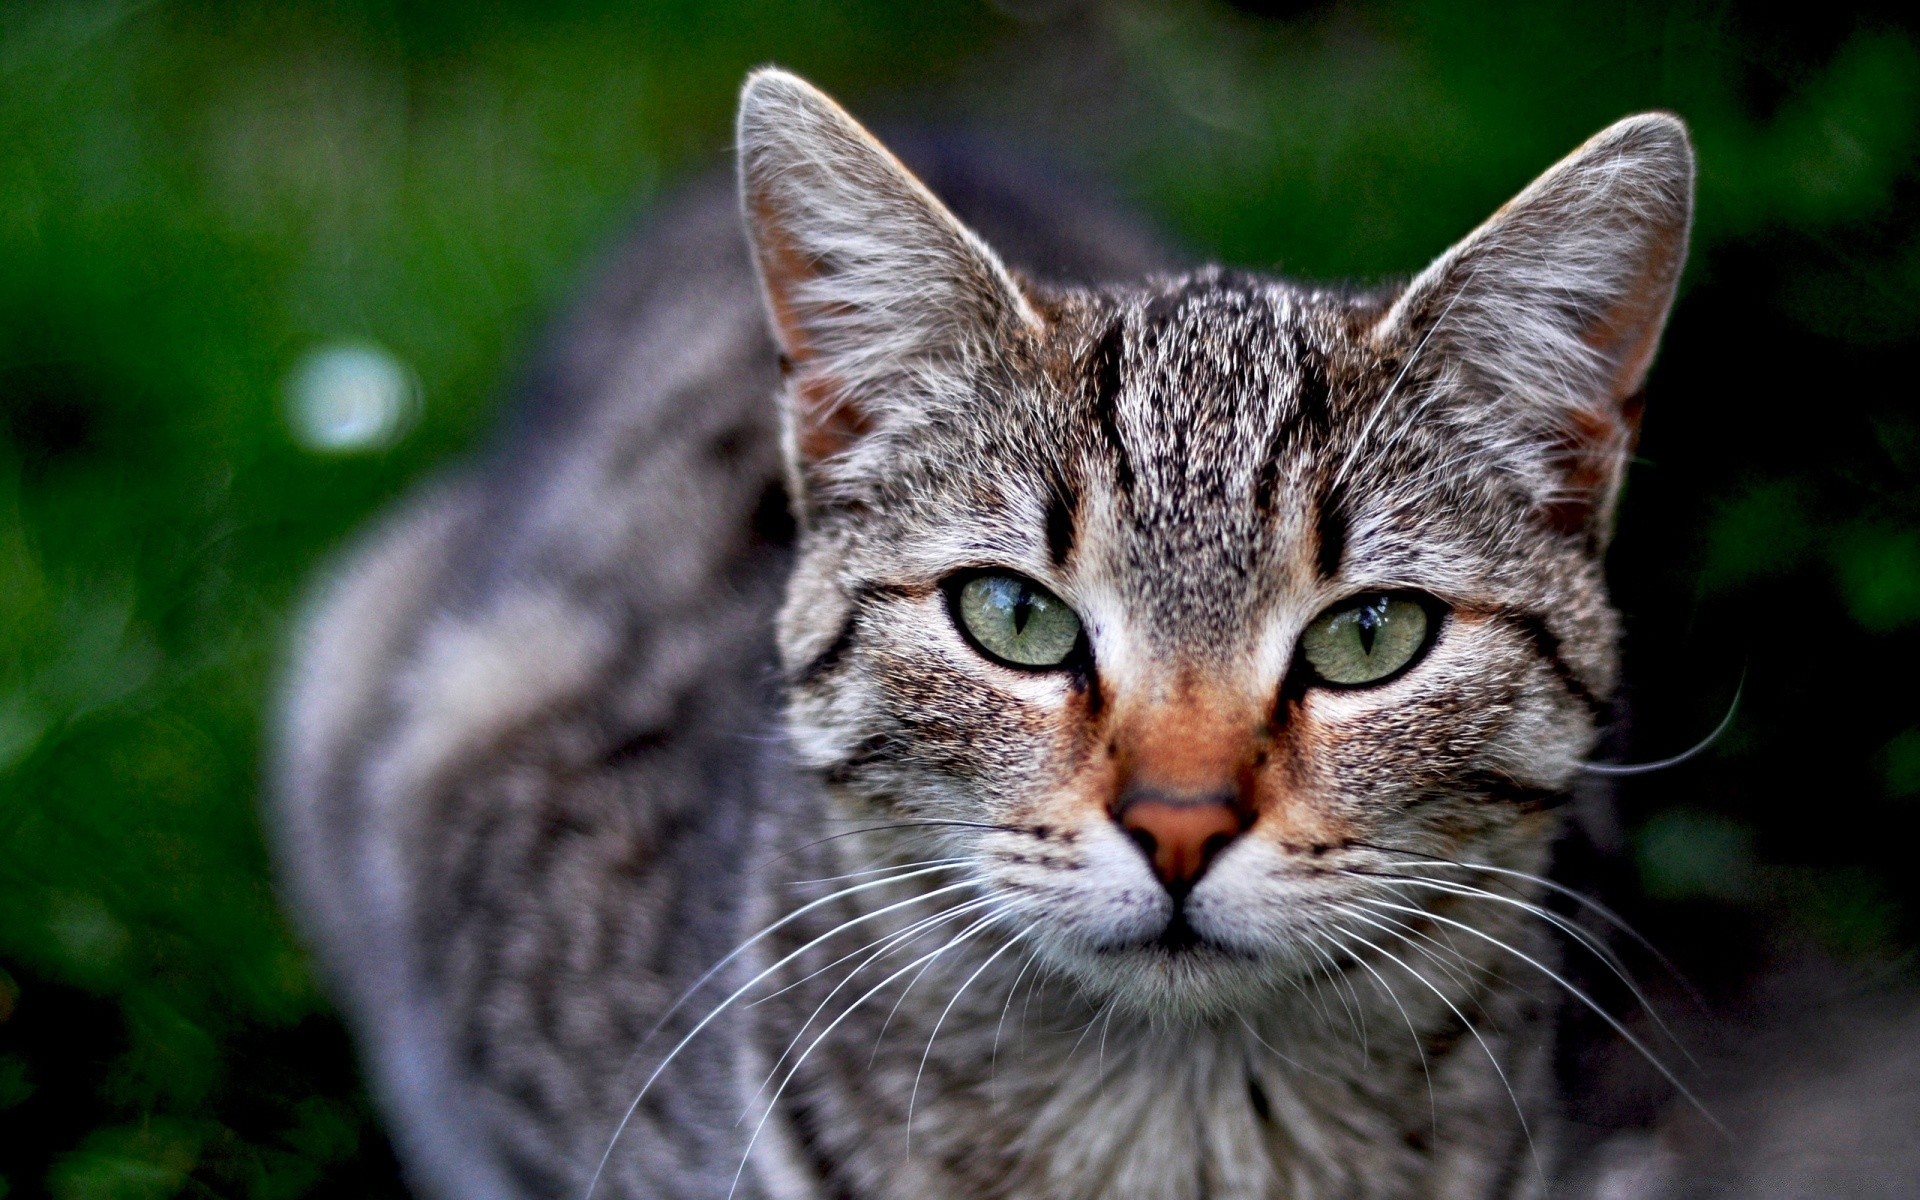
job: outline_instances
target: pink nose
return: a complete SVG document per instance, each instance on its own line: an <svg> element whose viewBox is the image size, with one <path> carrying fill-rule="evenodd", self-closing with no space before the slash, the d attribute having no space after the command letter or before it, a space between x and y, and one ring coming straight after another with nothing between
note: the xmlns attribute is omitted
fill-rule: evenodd
<svg viewBox="0 0 1920 1200"><path fill-rule="evenodd" d="M1224 797L1179 798L1148 792L1124 803L1116 815L1119 824L1141 850L1168 891L1180 898L1196 883L1214 858L1243 832L1247 824L1239 808Z"/></svg>

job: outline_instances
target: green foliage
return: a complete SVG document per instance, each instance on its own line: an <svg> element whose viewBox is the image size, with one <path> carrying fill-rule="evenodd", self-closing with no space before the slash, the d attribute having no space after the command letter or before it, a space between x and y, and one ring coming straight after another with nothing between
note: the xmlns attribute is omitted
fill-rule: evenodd
<svg viewBox="0 0 1920 1200"><path fill-rule="evenodd" d="M1739 900L1752 886L1755 867L1752 831L1745 825L1721 816L1687 809L1674 809L1659 813L1640 829L1635 847L1643 885L1650 896L1667 899L1705 897Z"/></svg>
<svg viewBox="0 0 1920 1200"><path fill-rule="evenodd" d="M1885 790L1890 797L1904 799L1920 796L1920 729L1909 729L1902 732L1889 741L1883 750Z"/></svg>
<svg viewBox="0 0 1920 1200"><path fill-rule="evenodd" d="M832 79L905 80L982 46L994 26L974 9L861 3L684 3L644 10L287 5L0 4L0 775L0 956L19 982L1 1031L0 1098L41 1134L0 1139L0 1170L19 1186L64 1197L173 1196L191 1178L225 1196L292 1197L324 1191L329 1171L360 1154L367 1115L348 1076L327 1083L292 1036L322 1003L275 906L255 817L268 682L296 592L329 546L425 466L470 443L519 346L596 250L679 164L723 145L731 97L746 66L778 54ZM370 338L409 364L429 400L414 436L389 454L329 459L302 450L283 419L282 380L312 345ZM58 1073L79 1085L39 1086Z"/></svg>
<svg viewBox="0 0 1920 1200"><path fill-rule="evenodd" d="M1074 62L1079 38L1107 46L1101 80L1122 120L1093 95L1060 122L1113 133L1088 152L1201 253L1316 276L1410 272L1586 134L1631 109L1671 106L1693 122L1703 159L1698 250L1652 403L1615 563L1636 677L1637 754L1668 754L1713 726L1744 665L1750 680L1736 731L1699 764L1629 786L1624 797L1649 891L1809 931L1851 954L1884 954L1910 936L1920 895L1899 853L1920 786L1920 730L1877 689L1907 690L1920 631L1920 427L1906 379L1920 314L1920 53L1912 31L1833 9L1774 24L1721 7L1583 2L1526 8L1473 0L1355 3L1283 24L1208 5L1138 0L1037 27L962 0L668 0L653 4L123 3L0 0L0 1124L0 1197L398 1195L340 1035L276 909L255 814L270 680L299 590L340 539L414 478L474 443L536 328L650 196L725 150L732 95L747 66L778 58L855 100L948 87L990 99L1010 64ZM307 450L288 423L286 383L317 346L377 345L419 383L419 421L393 445L352 456Z"/></svg>

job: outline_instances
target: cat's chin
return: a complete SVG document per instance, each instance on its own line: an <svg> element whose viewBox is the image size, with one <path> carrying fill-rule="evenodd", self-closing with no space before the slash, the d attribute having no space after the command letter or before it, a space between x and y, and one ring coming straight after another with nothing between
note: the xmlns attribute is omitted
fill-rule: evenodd
<svg viewBox="0 0 1920 1200"><path fill-rule="evenodd" d="M1160 935L1123 941L1042 945L1042 958L1075 981L1090 998L1157 1019L1210 1021L1246 1010L1295 985L1304 967L1290 956L1262 954L1208 938L1176 918Z"/></svg>

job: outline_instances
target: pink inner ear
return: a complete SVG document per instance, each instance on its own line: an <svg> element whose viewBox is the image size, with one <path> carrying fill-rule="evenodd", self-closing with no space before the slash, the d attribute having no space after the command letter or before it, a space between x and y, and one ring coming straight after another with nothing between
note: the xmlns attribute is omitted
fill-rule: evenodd
<svg viewBox="0 0 1920 1200"><path fill-rule="evenodd" d="M846 389L836 377L820 372L809 373L800 367L793 383L797 451L805 461L815 462L845 450L873 431L865 410L847 399Z"/></svg>
<svg viewBox="0 0 1920 1200"><path fill-rule="evenodd" d="M819 264L796 247L763 199L756 199L757 248L774 332L791 375L796 433L796 447L802 458L811 463L842 451L872 430L867 414L851 400L842 381L820 368L821 355L800 308L793 300L799 285L819 277Z"/></svg>
<svg viewBox="0 0 1920 1200"><path fill-rule="evenodd" d="M1583 339L1613 365L1602 409L1575 409L1568 417L1556 457L1562 466L1565 496L1547 506L1549 523L1564 533L1577 533L1588 527L1599 508L1608 503L1625 461L1637 441L1644 400L1643 385L1662 333L1685 240L1684 229L1671 232L1642 256L1642 268L1617 305L1583 334Z"/></svg>
<svg viewBox="0 0 1920 1200"><path fill-rule="evenodd" d="M1669 230L1641 256L1641 270L1611 311L1586 332L1583 339L1614 365L1610 399L1619 404L1639 393L1661 337L1684 250L1686 229ZM1637 413L1628 423L1637 426Z"/></svg>
<svg viewBox="0 0 1920 1200"><path fill-rule="evenodd" d="M1639 418L1642 408L1639 392L1616 403L1610 412L1576 409L1570 413L1554 451L1564 482L1561 496L1546 505L1544 512L1549 524L1562 534L1577 534L1587 529L1602 506L1608 503L1618 475L1637 438Z"/></svg>
<svg viewBox="0 0 1920 1200"><path fill-rule="evenodd" d="M818 265L796 247L784 231L773 209L763 195L753 198L755 247L767 296L772 325L782 353L795 367L804 369L816 356L816 350L806 336L804 325L791 299L797 283L818 276Z"/></svg>

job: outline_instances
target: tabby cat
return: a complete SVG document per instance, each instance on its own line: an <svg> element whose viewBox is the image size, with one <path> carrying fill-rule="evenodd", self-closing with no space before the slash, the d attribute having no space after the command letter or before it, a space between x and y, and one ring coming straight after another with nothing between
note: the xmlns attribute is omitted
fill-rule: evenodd
<svg viewBox="0 0 1920 1200"><path fill-rule="evenodd" d="M1570 921L1544 906L1550 854L1616 683L1618 626L1600 563L1646 379L1687 250L1694 166L1686 130L1673 116L1637 115L1602 131L1404 286L1350 291L1210 268L1180 273L1123 217L972 155L934 154L925 173L971 226L829 98L790 74L763 69L747 81L738 119L738 197L699 189L659 219L566 332L496 452L424 489L335 573L299 643L283 717L274 814L288 886L355 1028L415 1190L430 1197L720 1197L817 1200L1539 1196L1561 1168L1551 1047Z"/></svg>

